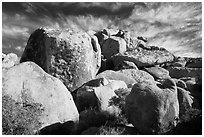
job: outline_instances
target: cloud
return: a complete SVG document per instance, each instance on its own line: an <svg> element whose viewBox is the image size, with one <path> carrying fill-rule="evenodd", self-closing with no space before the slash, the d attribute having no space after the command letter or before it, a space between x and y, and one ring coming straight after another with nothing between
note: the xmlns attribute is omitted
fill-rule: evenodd
<svg viewBox="0 0 204 137"><path fill-rule="evenodd" d="M2 30L2 35L5 37L10 37L14 38L21 37L26 37L26 39L29 35L28 31L29 29L24 27L24 28L16 26L11 26L3 25Z"/></svg>
<svg viewBox="0 0 204 137"><path fill-rule="evenodd" d="M184 3L167 2L163 3L149 2L144 3L122 2L124 3L116 2L88 2L84 3L80 2L77 3L73 2L51 2L43 3L35 2L31 3L21 2L16 3L10 2L9 3L3 2L2 7L2 25L3 49L10 49L12 52L12 48L21 55L22 54L20 47L24 47L24 43L26 43L29 36L33 31L39 27L50 26L57 28L64 28L81 29L87 31L91 29L96 31L108 27L124 29L130 31L132 36L143 36L149 38L149 44L167 48L169 50L178 56L185 55L193 51L193 53L188 55L202 55L202 7L202 3L190 3L182 2Z"/></svg>

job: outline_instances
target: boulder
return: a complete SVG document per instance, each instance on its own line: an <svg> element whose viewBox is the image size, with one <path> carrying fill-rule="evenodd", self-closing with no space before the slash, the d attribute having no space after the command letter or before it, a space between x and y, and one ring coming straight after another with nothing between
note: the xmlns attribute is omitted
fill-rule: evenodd
<svg viewBox="0 0 204 137"><path fill-rule="evenodd" d="M18 57L17 55L13 53L8 53L10 54L7 54L4 58L2 62L2 68L5 69L10 68L17 64L18 64L18 60L19 62Z"/></svg>
<svg viewBox="0 0 204 137"><path fill-rule="evenodd" d="M110 59L110 57L118 53L124 53L126 50L126 44L125 40L119 37L113 36L110 37L104 41L103 45L102 46L102 53L106 59Z"/></svg>
<svg viewBox="0 0 204 137"><path fill-rule="evenodd" d="M121 110L117 107L115 105L111 105L110 103L111 99L116 98L118 97L114 91L118 90L119 89L126 89L127 87L127 85L122 81L118 81L114 80L112 81L107 85L99 87L95 87L94 90L94 92L97 97L99 106L99 110L103 112L107 112L109 115L118 116L121 112Z"/></svg>
<svg viewBox="0 0 204 137"><path fill-rule="evenodd" d="M155 49L150 47L151 48L140 47L138 47L133 50L124 52L125 53L119 53L111 58L112 61L113 59L114 66L118 66L116 65L121 63L120 62L124 61L128 61L132 62L139 68L151 66L159 64L162 64L168 62L172 62L174 59L174 55L166 50Z"/></svg>
<svg viewBox="0 0 204 137"><path fill-rule="evenodd" d="M122 73L118 71L108 70L107 70L103 72L98 74L96 77L97 78L103 78L103 77L107 79L108 80L115 80L124 81L128 87L132 87L132 85L136 82L133 78L129 77L125 74Z"/></svg>
<svg viewBox="0 0 204 137"><path fill-rule="evenodd" d="M132 62L127 61L123 61L121 62L119 63L121 64L116 64L118 65L114 67L115 72L116 71L118 70L129 69L133 69L138 70L137 66Z"/></svg>
<svg viewBox="0 0 204 137"><path fill-rule="evenodd" d="M156 66L156 67L145 68L146 71L150 74L156 79L165 79L170 78L168 70L165 69L161 67Z"/></svg>
<svg viewBox="0 0 204 137"><path fill-rule="evenodd" d="M120 72L131 78L133 78L137 83L140 82L149 81L154 82L154 78L148 73L142 70L129 69L125 69L123 70L117 71Z"/></svg>
<svg viewBox="0 0 204 137"><path fill-rule="evenodd" d="M35 62L37 64L44 70L48 73L55 77L59 78L65 85L68 89L71 92L78 88L84 83L94 78L100 67L101 61L100 47L96 38L97 37L90 37L87 33L80 31L72 31L67 29L63 30L59 30L50 28L40 28L33 32L28 40L27 45L25 49L21 58L20 62L31 61Z"/></svg>
<svg viewBox="0 0 204 137"><path fill-rule="evenodd" d="M187 62L185 67L190 68L202 68L202 58L191 58L193 59L189 59Z"/></svg>
<svg viewBox="0 0 204 137"><path fill-rule="evenodd" d="M125 107L126 114L129 120L134 126L137 130L144 134L161 134L166 132L171 129L171 128L177 124L177 119L179 115L179 105L177 97L177 88L175 82L171 79L166 79L164 82L159 85L157 85L154 83L148 81L140 83L136 83L133 87L130 93L126 98L126 102Z"/></svg>
<svg viewBox="0 0 204 137"><path fill-rule="evenodd" d="M191 68L175 67L168 67L167 70L169 71L169 75L173 78L177 78L177 79L185 77L189 77L194 78L199 81L202 81L202 68Z"/></svg>
<svg viewBox="0 0 204 137"><path fill-rule="evenodd" d="M177 88L178 94L179 108L179 117L180 117L184 116L189 109L192 108L193 100L193 98L190 94L190 92L185 90L185 89L178 87Z"/></svg>
<svg viewBox="0 0 204 137"><path fill-rule="evenodd" d="M70 93L64 85L59 79L52 76L48 74L41 68L33 62L24 62L9 69L3 73L2 94L11 98L15 103L20 104L22 109L25 108L29 109L35 106L32 104L39 104L39 107L36 109L41 112L38 117L39 119L38 123L42 123L41 124L40 128L56 123L62 123L70 120L73 121L78 121L79 115L77 109L75 105L72 97ZM29 123L28 127L32 125L34 123ZM13 109L9 111L15 111ZM11 112L14 113L16 112Z"/></svg>
<svg viewBox="0 0 204 137"><path fill-rule="evenodd" d="M94 88L92 87L98 87L106 85L109 83L105 78L97 78L99 79L95 79L88 82L84 84L78 89L76 91L76 96L75 103L79 112L80 112L86 109L93 108L98 108L98 103L97 98L94 92Z"/></svg>

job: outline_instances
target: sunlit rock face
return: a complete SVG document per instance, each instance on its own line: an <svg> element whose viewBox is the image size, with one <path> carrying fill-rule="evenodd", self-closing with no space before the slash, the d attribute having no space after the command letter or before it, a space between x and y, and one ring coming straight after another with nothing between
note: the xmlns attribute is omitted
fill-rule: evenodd
<svg viewBox="0 0 204 137"><path fill-rule="evenodd" d="M10 68L3 73L2 78L2 95L7 96L14 100L15 103L22 104L20 109L27 108L29 111L36 103L40 105L37 109L37 111L41 111L41 113L38 117L39 117L39 123L42 123L41 128L54 123L60 122L62 123L69 120L78 121L79 119L79 115L71 94L60 80L48 74L41 68L36 64L32 62L24 62ZM6 110L15 113L15 107L10 110ZM28 123L28 127L32 127L34 123ZM21 115L25 115L24 118L26 118L25 113ZM18 119L18 117L15 118Z"/></svg>
<svg viewBox="0 0 204 137"><path fill-rule="evenodd" d="M21 58L20 62L31 61L35 62L37 64L42 68L48 73L58 78L63 81L66 86L71 92L82 85L84 83L94 78L96 74L100 67L101 58L100 51L101 51L97 39L92 39L87 33L80 31L78 32L70 30L61 30L50 28L42 28L38 29L32 33L28 41L27 45Z"/></svg>

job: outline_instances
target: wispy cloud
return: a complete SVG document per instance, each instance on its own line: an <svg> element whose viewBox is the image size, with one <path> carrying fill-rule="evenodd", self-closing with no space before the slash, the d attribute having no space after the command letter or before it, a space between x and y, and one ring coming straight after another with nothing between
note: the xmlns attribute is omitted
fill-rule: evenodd
<svg viewBox="0 0 204 137"><path fill-rule="evenodd" d="M3 48L8 50L10 46L11 51L14 49L20 56L22 54L20 46L24 48L24 44L32 31L39 27L50 26L58 28L68 28L88 30L98 30L109 27L124 29L130 31L132 36L136 36L140 35L149 38L149 45L154 45L164 47L178 56L201 56L202 42L202 3L174 3L170 2L162 3L130 3L132 2L118 3L114 2L108 3L96 3L92 2L84 3L75 3L71 2L65 3L58 3L54 2L44 3L23 3L3 3L2 22Z"/></svg>
<svg viewBox="0 0 204 137"><path fill-rule="evenodd" d="M25 28L16 26L11 26L3 25L2 30L2 35L5 37L10 37L14 38L23 37L27 38L29 35L28 30L30 29L23 27Z"/></svg>

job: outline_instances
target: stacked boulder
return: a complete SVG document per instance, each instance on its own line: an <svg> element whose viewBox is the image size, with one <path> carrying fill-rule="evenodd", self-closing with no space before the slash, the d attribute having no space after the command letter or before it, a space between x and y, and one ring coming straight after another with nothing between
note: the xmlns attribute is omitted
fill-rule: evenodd
<svg viewBox="0 0 204 137"><path fill-rule="evenodd" d="M39 28L31 34L19 63L17 55L11 54L6 55L2 54L3 80L2 92L3 96L7 96L23 108L30 106L37 103L40 114L37 119L41 126L36 129L41 134L86 134L99 132L99 126L105 126L110 119L119 119L122 114L128 119L127 123L133 125L133 130L139 134L164 134L178 125L182 118L186 118L192 108L202 109L202 63L202 59L192 59L180 57L176 57L164 48L148 45L146 38L140 36L136 37L131 37L130 32L121 30L105 29L97 32L93 31L84 32L67 29Z"/></svg>
<svg viewBox="0 0 204 137"><path fill-rule="evenodd" d="M49 28L40 28L32 33L29 39L26 47L21 58L20 62L32 61L39 65L43 70L52 75L62 80L65 85L69 91L73 91L79 87L84 83L94 78L100 67L101 62L100 47L98 43L97 39L93 38L84 32L77 32L69 30L60 30Z"/></svg>

